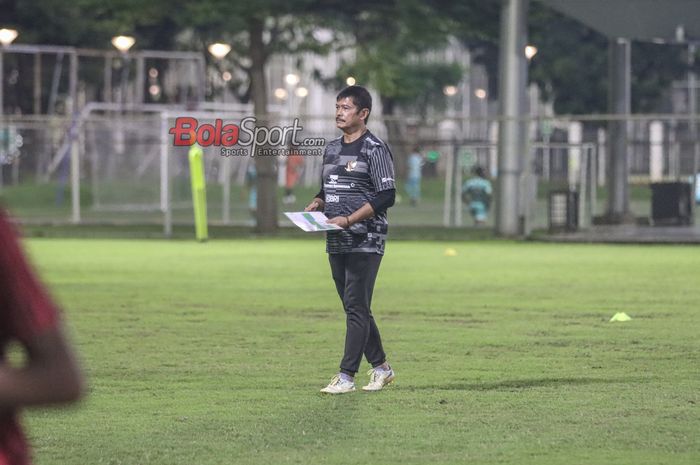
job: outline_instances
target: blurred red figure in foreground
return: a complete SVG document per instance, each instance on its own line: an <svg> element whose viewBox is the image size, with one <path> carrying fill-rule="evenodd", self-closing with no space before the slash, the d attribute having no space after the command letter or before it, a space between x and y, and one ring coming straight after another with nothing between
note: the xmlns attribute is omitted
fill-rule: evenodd
<svg viewBox="0 0 700 465"><path fill-rule="evenodd" d="M27 406L75 402L83 395L83 378L61 327L57 308L31 269L20 247L17 236L4 211L0 207L0 465L27 465L31 463L29 447L19 423L19 410ZM11 341L22 346L26 353L26 362L20 367L11 366L6 359L6 352Z"/></svg>

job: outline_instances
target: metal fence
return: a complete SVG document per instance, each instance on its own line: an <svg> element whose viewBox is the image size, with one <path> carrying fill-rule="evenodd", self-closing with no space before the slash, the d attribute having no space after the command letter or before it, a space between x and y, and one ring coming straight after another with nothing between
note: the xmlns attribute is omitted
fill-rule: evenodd
<svg viewBox="0 0 700 465"><path fill-rule="evenodd" d="M196 118L200 124L216 124L216 118L236 125L253 113L249 106L199 108L196 112L172 106L127 107L111 104L89 104L76 117L5 117L0 127L0 198L22 221L122 224L159 223L168 233L173 223L193 224L193 220L186 147L175 147L170 129L181 115ZM445 227L462 227L475 225L462 198L463 185L477 165L484 168L495 188L498 181L498 124L496 120L456 118L422 122L416 119L383 119L373 115L369 125L372 131L392 145L399 180L397 203L390 212L391 224ZM548 227L547 201L550 190L563 189L579 191L581 227L589 226L595 216L606 212L607 120L596 117L524 120L519 209L526 231ZM663 180L689 181L697 169L698 140L688 119L675 116L636 115L627 121L629 167L630 211L636 217L649 217L651 209L650 183ZM222 156L221 146L204 147L209 219L213 224L254 225L254 159L248 156ZM276 157L278 169L280 225L290 225L280 212L300 210L314 196L320 185L321 156L302 156L303 161L288 169L288 156ZM315 117L299 117L303 138L322 138L328 140L339 136L331 116ZM423 157L419 199L413 203L407 190L408 156L417 149ZM291 126L293 117L277 112L270 115L268 125ZM494 215L491 211L485 226L493 226ZM294 186L288 186L289 176L296 179Z"/></svg>

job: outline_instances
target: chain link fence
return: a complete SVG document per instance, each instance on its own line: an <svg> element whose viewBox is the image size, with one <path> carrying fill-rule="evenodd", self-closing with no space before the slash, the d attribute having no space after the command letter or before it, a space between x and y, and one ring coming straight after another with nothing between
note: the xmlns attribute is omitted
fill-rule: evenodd
<svg viewBox="0 0 700 465"><path fill-rule="evenodd" d="M196 118L199 124L216 125L216 120L237 125L252 113L250 108L189 111L167 107L131 108L107 104L88 105L78 117L5 117L0 128L0 198L21 221L121 224L193 224L187 146L175 146L171 130L180 116ZM437 121L420 121L416 118L384 119L373 115L369 127L376 135L388 141L394 153L398 184L396 205L389 211L392 225L466 228L476 225L463 191L476 166L482 167L497 196L498 170L498 121L454 118ZM565 119L529 120L524 122L520 196L517 201L525 232L549 227L548 196L552 190L578 191L580 227L586 227L607 210L607 120L589 116L579 120ZM652 183L664 181L693 182L698 170L698 140L688 119L636 115L627 122L630 213L640 219L651 216ZM204 147L209 221L214 224L254 225L255 195L255 159L249 156L226 155L219 145ZM289 225L282 212L301 210L319 190L322 156L312 155L293 157L276 156L280 225ZM339 136L331 116L299 118L302 138L329 140ZM292 126L294 118L278 113L271 114L268 126ZM493 226L496 201L493 197L483 228ZM239 143L230 150L247 148Z"/></svg>

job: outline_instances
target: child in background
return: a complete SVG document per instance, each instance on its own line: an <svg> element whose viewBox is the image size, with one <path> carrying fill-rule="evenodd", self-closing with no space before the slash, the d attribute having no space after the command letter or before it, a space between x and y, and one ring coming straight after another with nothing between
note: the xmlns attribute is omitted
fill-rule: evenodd
<svg viewBox="0 0 700 465"><path fill-rule="evenodd" d="M476 226L480 226L485 224L487 220L491 202L492 192L492 186L490 181L486 177L484 169L479 166L475 166L473 172L475 176L466 181L462 188L462 200L468 206L470 213L474 220Z"/></svg>

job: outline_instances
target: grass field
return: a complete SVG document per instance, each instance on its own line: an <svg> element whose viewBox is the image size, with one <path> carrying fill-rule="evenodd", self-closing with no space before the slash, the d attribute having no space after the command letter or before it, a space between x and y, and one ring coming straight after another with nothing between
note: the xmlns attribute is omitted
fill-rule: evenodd
<svg viewBox="0 0 700 465"><path fill-rule="evenodd" d="M557 245L493 241L460 243L390 242L376 287L373 308L398 379L386 392L325 397L318 393L338 367L343 343L344 318L330 275L321 237L315 240L239 240L210 242L49 239L31 239L27 244L38 268L66 310L69 327L89 375L90 395L77 409L33 411L25 417L39 465L64 464L403 464L700 464L700 291L698 287L700 251L697 247ZM624 310L634 319L625 323L608 323L610 316ZM456 248L458 256L444 256L446 247ZM359 381L366 382L364 363Z"/></svg>

